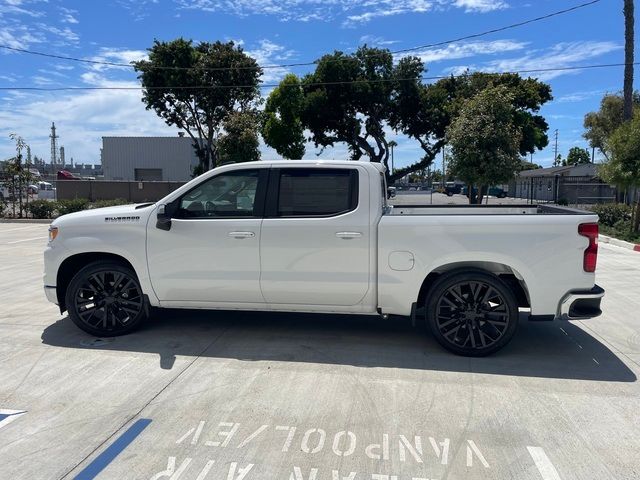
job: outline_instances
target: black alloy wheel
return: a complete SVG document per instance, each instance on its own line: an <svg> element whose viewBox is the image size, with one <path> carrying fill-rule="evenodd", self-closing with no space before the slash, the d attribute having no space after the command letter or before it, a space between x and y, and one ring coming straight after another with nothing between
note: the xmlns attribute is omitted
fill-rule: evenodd
<svg viewBox="0 0 640 480"><path fill-rule="evenodd" d="M146 317L145 300L135 272L119 263L102 261L90 264L79 271L73 278L68 287L66 295L66 305L71 319L81 329L95 336L115 336L127 333L135 329Z"/></svg>
<svg viewBox="0 0 640 480"><path fill-rule="evenodd" d="M518 321L518 307L512 291L496 276L485 271L460 272L444 275L434 283L427 305L428 322L435 337L442 346L455 353L466 356L484 356L496 352L509 342L515 333Z"/></svg>

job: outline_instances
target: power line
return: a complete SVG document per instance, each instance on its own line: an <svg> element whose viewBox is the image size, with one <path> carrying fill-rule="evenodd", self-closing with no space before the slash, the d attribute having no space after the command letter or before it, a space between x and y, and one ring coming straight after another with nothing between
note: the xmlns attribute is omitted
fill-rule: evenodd
<svg viewBox="0 0 640 480"><path fill-rule="evenodd" d="M601 2L603 0L593 0L568 8L530 19L493 29L448 40L387 52L392 54L404 53L447 45L462 41L481 37L520 27L576 11L593 5ZM147 66L151 69L170 70L191 70L196 69L207 71L243 70L293 68L291 67L309 66L317 64L318 60L313 61L284 64L255 66L221 67L190 67L168 66ZM95 65L101 65L115 67L120 67L135 68L129 63L124 63L94 60L68 56L52 54L4 45L0 45L0 49L44 57ZM388 54L386 52L378 54L370 54L371 57ZM332 61L342 61L348 58L335 59Z"/></svg>
<svg viewBox="0 0 640 480"><path fill-rule="evenodd" d="M260 85L214 85L159 87L127 86L74 86L52 87L0 87L0 91L40 91L44 92L67 91L83 91L102 90L125 91L154 90L198 90L244 88L269 88L295 86L288 84L264 84ZM375 83L386 83L421 80L425 81L432 80L439 80L449 78L462 78L465 74L458 75L424 76L416 78L393 78L372 80L368 79L330 82L312 82L303 84L303 87ZM530 69L501 72L474 72L477 73L484 73L493 75L510 74L544 73L620 67L625 67L626 63L614 63L610 64L603 64L548 68ZM640 65L640 62L636 62L631 65Z"/></svg>

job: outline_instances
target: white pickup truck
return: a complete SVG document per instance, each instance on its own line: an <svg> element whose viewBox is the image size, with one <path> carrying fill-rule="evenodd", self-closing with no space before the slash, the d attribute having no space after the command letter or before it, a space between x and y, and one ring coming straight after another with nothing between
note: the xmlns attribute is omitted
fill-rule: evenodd
<svg viewBox="0 0 640 480"><path fill-rule="evenodd" d="M388 206L384 169L376 163L341 161L275 161L226 165L196 178L157 203L106 208L66 215L53 221L45 254L45 291L49 300L59 305L81 329L98 336L120 335L132 331L148 316L150 307L399 315L426 320L438 342L457 354L479 356L495 352L509 342L517 328L520 308L533 320L586 318L599 315L603 290L595 284L598 227L596 215L566 208L539 206L454 207Z"/></svg>

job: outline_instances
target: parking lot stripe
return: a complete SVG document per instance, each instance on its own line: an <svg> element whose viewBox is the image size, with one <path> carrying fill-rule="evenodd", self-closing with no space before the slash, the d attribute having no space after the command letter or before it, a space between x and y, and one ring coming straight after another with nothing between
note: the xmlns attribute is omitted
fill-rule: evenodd
<svg viewBox="0 0 640 480"><path fill-rule="evenodd" d="M39 226L38 225L35 225L31 226L26 226L14 228L4 229L3 227L2 231L3 233L7 232L20 231L28 230L32 230L36 231Z"/></svg>
<svg viewBox="0 0 640 480"><path fill-rule="evenodd" d="M139 434L151 423L151 419L139 419L112 444L75 477L76 480L92 480L117 457L128 445L132 443Z"/></svg>
<svg viewBox="0 0 640 480"><path fill-rule="evenodd" d="M561 479L557 471L546 454L543 448L539 447L528 446L527 448L529 452L535 463L535 464L543 479L544 480L561 480Z"/></svg>
<svg viewBox="0 0 640 480"><path fill-rule="evenodd" d="M9 242L7 242L7 246L8 245L25 242L37 240L46 240L47 237L39 236L40 237L35 237L27 239L23 239Z"/></svg>
<svg viewBox="0 0 640 480"><path fill-rule="evenodd" d="M19 417L26 413L26 411L20 410L14 410L0 409L0 428L4 427L15 420Z"/></svg>

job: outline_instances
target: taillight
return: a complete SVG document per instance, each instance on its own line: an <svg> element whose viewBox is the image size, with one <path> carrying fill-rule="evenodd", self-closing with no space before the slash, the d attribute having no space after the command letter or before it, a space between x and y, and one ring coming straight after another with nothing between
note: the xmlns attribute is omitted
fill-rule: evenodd
<svg viewBox="0 0 640 480"><path fill-rule="evenodd" d="M597 263L598 245L598 239L599 229L597 223L587 223L579 225L578 230L579 235L589 238L589 244L587 248L584 252L583 268L585 272L595 272Z"/></svg>

